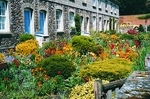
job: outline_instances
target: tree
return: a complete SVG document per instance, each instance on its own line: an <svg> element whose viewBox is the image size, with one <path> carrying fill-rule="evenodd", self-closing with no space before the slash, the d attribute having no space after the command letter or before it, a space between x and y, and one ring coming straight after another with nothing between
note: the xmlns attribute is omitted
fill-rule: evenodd
<svg viewBox="0 0 150 99"><path fill-rule="evenodd" d="M140 32L144 32L144 28L142 24L140 24L138 30Z"/></svg>
<svg viewBox="0 0 150 99"><path fill-rule="evenodd" d="M145 5L147 4L149 0L129 0L131 1L125 0L114 0L118 2L120 13L122 15L127 15L138 14L142 14L150 12L150 9L149 8L150 6L147 6Z"/></svg>
<svg viewBox="0 0 150 99"><path fill-rule="evenodd" d="M145 20L145 32L147 32L147 22L149 18L150 20L150 13L148 14L146 14L138 16L138 19Z"/></svg>

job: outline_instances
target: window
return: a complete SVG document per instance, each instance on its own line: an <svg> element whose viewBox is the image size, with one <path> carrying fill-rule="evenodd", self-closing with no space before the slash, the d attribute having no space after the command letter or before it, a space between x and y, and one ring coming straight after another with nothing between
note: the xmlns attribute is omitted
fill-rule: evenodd
<svg viewBox="0 0 150 99"><path fill-rule="evenodd" d="M102 20L100 16L99 19L99 31L102 31Z"/></svg>
<svg viewBox="0 0 150 99"><path fill-rule="evenodd" d="M85 22L86 20L86 32L89 33L89 18L87 16Z"/></svg>
<svg viewBox="0 0 150 99"><path fill-rule="evenodd" d="M111 14L113 14L113 4L111 2Z"/></svg>
<svg viewBox="0 0 150 99"><path fill-rule="evenodd" d="M96 7L96 0L92 0L92 6Z"/></svg>
<svg viewBox="0 0 150 99"><path fill-rule="evenodd" d="M57 9L56 12L56 27L57 31L63 31L63 23L62 10Z"/></svg>
<svg viewBox="0 0 150 99"><path fill-rule="evenodd" d="M7 2L3 1L0 1L0 32L9 32L10 28L9 27L9 13L8 9Z"/></svg>
<svg viewBox="0 0 150 99"><path fill-rule="evenodd" d="M87 6L87 1L85 0L83 0L82 3L83 6Z"/></svg>
<svg viewBox="0 0 150 99"><path fill-rule="evenodd" d="M93 30L96 30L96 16L93 16Z"/></svg>
<svg viewBox="0 0 150 99"><path fill-rule="evenodd" d="M105 11L108 12L108 7L107 9L108 2L109 1L105 0Z"/></svg>
<svg viewBox="0 0 150 99"><path fill-rule="evenodd" d="M102 10L101 0L98 0L98 6L99 10Z"/></svg>
<svg viewBox="0 0 150 99"><path fill-rule="evenodd" d="M39 19L40 17L39 22L40 20L39 24L40 28L40 33L43 34L44 34L45 21L46 17L46 12L44 11L40 11L40 12L39 16L40 15Z"/></svg>
<svg viewBox="0 0 150 99"><path fill-rule="evenodd" d="M75 0L74 0L70 0L68 1L75 2Z"/></svg>
<svg viewBox="0 0 150 99"><path fill-rule="evenodd" d="M74 13L72 12L70 12L69 15L69 20L70 28L73 27L75 27L74 17Z"/></svg>
<svg viewBox="0 0 150 99"><path fill-rule="evenodd" d="M80 17L81 27L81 33L85 32L84 31L84 20L83 16Z"/></svg>
<svg viewBox="0 0 150 99"><path fill-rule="evenodd" d="M30 9L24 9L24 29L25 33L33 33L34 26L33 21L32 14L32 10Z"/></svg>
<svg viewBox="0 0 150 99"><path fill-rule="evenodd" d="M44 31L44 26L45 16L45 12L44 11L40 11L40 21L39 19L40 23L40 31L43 35Z"/></svg>

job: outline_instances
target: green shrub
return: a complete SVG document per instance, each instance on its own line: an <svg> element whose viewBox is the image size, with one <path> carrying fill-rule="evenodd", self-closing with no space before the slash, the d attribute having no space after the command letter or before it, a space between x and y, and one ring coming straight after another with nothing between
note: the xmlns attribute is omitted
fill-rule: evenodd
<svg viewBox="0 0 150 99"><path fill-rule="evenodd" d="M98 45L94 45L94 46L90 48L90 52L93 52L94 53L98 56L102 53L104 52L104 48L103 47Z"/></svg>
<svg viewBox="0 0 150 99"><path fill-rule="evenodd" d="M38 64L43 67L43 68L47 70L47 74L51 77L55 77L57 75L61 75L65 78L67 78L72 75L70 74L75 71L75 66L74 66L72 61L71 61L66 57L65 57L58 55L53 55L49 57L44 59L45 60L41 61L42 62Z"/></svg>
<svg viewBox="0 0 150 99"><path fill-rule="evenodd" d="M134 35L128 34L122 34L122 36L121 34L119 38L125 40L133 40L134 39Z"/></svg>
<svg viewBox="0 0 150 99"><path fill-rule="evenodd" d="M90 48L94 46L94 40L91 38L87 36L75 36L72 38L72 42L70 43L72 43L72 47L80 53L82 54L86 54L90 49Z"/></svg>
<svg viewBox="0 0 150 99"><path fill-rule="evenodd" d="M76 33L77 31L76 35L80 35L81 33L81 16L78 14L76 14L74 18L76 30Z"/></svg>
<svg viewBox="0 0 150 99"><path fill-rule="evenodd" d="M24 33L19 36L19 41L22 42L32 39L35 39L35 37L31 34Z"/></svg>
<svg viewBox="0 0 150 99"><path fill-rule="evenodd" d="M99 61L92 63L89 65L87 65L81 68L80 71L79 75L84 78L91 77L91 76L95 78L98 78L110 81L112 81L124 78L128 76L132 69L131 67L132 63L129 61L125 59L120 58L116 58L114 59L109 59L101 61Z"/></svg>

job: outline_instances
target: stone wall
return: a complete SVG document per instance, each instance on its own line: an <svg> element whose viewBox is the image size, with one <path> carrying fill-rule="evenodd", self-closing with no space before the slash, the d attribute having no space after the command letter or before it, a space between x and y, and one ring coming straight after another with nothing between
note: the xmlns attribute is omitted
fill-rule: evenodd
<svg viewBox="0 0 150 99"><path fill-rule="evenodd" d="M103 16L112 17L118 19L119 16L117 12L117 15L112 15L109 13L104 13L105 10L101 12L97 12L97 10L92 8L91 1L89 0L87 0L87 5L85 6L82 5L83 0L74 0L77 2L71 2L68 0L54 0L56 1L50 0L8 0L9 12L10 26L10 30L12 37L18 38L19 34L24 33L24 10L25 8L29 8L32 9L34 18L34 24L33 29L34 33L32 33L33 35L40 30L39 27L39 11L42 10L46 11L46 13L48 16L48 26L47 32L48 30L49 40L59 39L58 38L58 36L63 34L66 38L70 38L70 34L69 17L69 12L72 11L76 14L77 13L79 13L85 19L87 16L89 19L89 31L92 27L92 19L93 15L95 15L98 13L103 19ZM63 33L57 33L56 28L56 21L55 16L57 7L58 7L62 8L64 21L64 28ZM2 44L6 45L5 39L0 38L0 46L4 46ZM84 23L84 30L86 27L86 23ZM98 19L97 20L98 22ZM103 25L102 26L103 28Z"/></svg>

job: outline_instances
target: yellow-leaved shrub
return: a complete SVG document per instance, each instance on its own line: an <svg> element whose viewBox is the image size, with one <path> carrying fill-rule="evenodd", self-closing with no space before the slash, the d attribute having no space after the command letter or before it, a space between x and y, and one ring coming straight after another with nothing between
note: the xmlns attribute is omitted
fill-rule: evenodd
<svg viewBox="0 0 150 99"><path fill-rule="evenodd" d="M132 71L132 67L133 63L130 61L126 59L120 58L115 58L113 59L108 59L101 61L97 61L88 65L84 66L80 69L79 74L82 78L92 77L94 78L98 78L110 81L118 80L126 77L129 76L129 75Z"/></svg>
<svg viewBox="0 0 150 99"><path fill-rule="evenodd" d="M94 83L95 79L93 79L87 82L82 85L77 85L74 87L73 87L69 96L69 99L94 99ZM104 80L102 80L102 84L110 83L108 81Z"/></svg>
<svg viewBox="0 0 150 99"><path fill-rule="evenodd" d="M36 54L39 46L38 43L35 39L31 39L29 40L28 40L24 42L22 42L16 46L16 52L25 56L27 56L31 54Z"/></svg>

